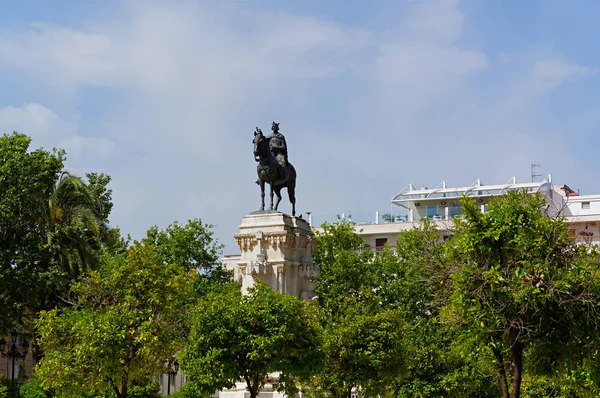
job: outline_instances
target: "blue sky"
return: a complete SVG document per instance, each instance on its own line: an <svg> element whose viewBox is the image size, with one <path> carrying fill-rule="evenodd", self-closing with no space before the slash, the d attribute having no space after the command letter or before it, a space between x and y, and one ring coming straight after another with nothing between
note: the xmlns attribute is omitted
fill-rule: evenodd
<svg viewBox="0 0 600 398"><path fill-rule="evenodd" d="M0 132L21 131L34 137L33 146L62 147L68 151L67 167L74 172L103 171L113 176L114 206L111 222L138 238L153 223L163 227L174 221L197 217L216 225L215 232L229 253L236 250L232 237L243 216L260 205L250 142L255 125L267 130L272 120L278 120L289 144L290 160L298 171L298 210L320 215L390 210L389 199L406 184L434 186L444 179L450 185L467 185L479 177L486 183L502 183L515 175L519 181L528 181L531 161L542 164L541 172L584 193L599 193L599 92L600 53L596 48L600 29L600 3L593 0L425 0L231 1L161 0L85 1L7 0L0 3ZM281 210L290 211L285 198Z"/></svg>

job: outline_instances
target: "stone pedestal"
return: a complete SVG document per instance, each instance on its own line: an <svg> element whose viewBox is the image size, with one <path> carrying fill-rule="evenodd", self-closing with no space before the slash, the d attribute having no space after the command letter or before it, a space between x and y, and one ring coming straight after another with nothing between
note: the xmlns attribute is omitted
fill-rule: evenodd
<svg viewBox="0 0 600 398"><path fill-rule="evenodd" d="M315 296L314 291L315 287L313 280L318 277L318 272L315 267L312 258L316 246L308 221L276 211L256 211L244 217L238 233L234 235L240 249L241 255L235 271L235 277L241 283L244 293L258 278L280 293L289 294L304 300L310 300Z"/></svg>

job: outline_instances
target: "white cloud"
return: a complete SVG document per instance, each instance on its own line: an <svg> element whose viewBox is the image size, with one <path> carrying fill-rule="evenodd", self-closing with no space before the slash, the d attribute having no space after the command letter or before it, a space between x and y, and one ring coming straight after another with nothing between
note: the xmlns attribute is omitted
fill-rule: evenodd
<svg viewBox="0 0 600 398"><path fill-rule="evenodd" d="M12 106L0 108L0 131L7 132L14 130L26 131L30 134L35 135L41 138L52 133L65 134L73 133L75 126L64 122L53 112L42 105L35 103L29 103L19 107Z"/></svg>
<svg viewBox="0 0 600 398"><path fill-rule="evenodd" d="M487 66L486 55L476 50L464 50L454 46L442 46L419 43L410 42L382 47L382 54L378 61L378 75L388 82L408 84L417 82L421 84L425 80L453 79L477 70L481 70Z"/></svg>
<svg viewBox="0 0 600 398"><path fill-rule="evenodd" d="M561 58L552 58L539 61L534 64L532 69L531 78L536 89L543 90L554 89L568 82L593 77L598 71L598 69L591 68L568 62Z"/></svg>
<svg viewBox="0 0 600 398"><path fill-rule="evenodd" d="M70 166L76 169L80 174L85 171L85 167L100 165L113 150L114 144L111 140L103 137L85 137L77 134L77 126L75 122L62 120L57 114L48 108L38 103L28 103L19 107L11 106L0 108L0 133L9 133L13 131L25 133L31 136L34 141L32 148L43 147L47 149L62 148L67 151Z"/></svg>
<svg viewBox="0 0 600 398"><path fill-rule="evenodd" d="M410 36L422 40L440 43L452 43L456 40L461 38L464 16L458 8L459 0L434 0L420 2L412 9L407 20L406 27L406 33Z"/></svg>

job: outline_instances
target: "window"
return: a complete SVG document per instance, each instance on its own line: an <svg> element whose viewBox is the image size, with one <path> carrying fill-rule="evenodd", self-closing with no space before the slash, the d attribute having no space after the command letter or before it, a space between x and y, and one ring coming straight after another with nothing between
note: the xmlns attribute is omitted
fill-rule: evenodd
<svg viewBox="0 0 600 398"><path fill-rule="evenodd" d="M438 206L436 205L429 205L426 207L426 211L427 217L431 219L439 215L438 212Z"/></svg>
<svg viewBox="0 0 600 398"><path fill-rule="evenodd" d="M375 247L376 251L382 251L387 242L388 239L386 238L376 238L375 243Z"/></svg>
<svg viewBox="0 0 600 398"><path fill-rule="evenodd" d="M589 201L587 202L582 202L581 205L581 209L590 209L590 203Z"/></svg>
<svg viewBox="0 0 600 398"><path fill-rule="evenodd" d="M454 217L462 214L461 207L460 209L461 203L459 202L452 202L450 207L449 210L449 215L452 219Z"/></svg>

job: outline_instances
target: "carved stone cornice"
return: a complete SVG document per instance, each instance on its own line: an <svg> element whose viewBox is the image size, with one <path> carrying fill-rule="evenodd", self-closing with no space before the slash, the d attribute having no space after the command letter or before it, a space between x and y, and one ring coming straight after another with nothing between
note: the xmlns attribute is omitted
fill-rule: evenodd
<svg viewBox="0 0 600 398"><path fill-rule="evenodd" d="M303 234L288 232L275 232L271 231L262 233L262 241L269 244L275 248L279 248L283 247L292 249L297 248L304 248L308 244L310 240L308 236ZM255 233L242 233L233 235L236 240L238 245L242 251L252 250L258 243L258 239Z"/></svg>

